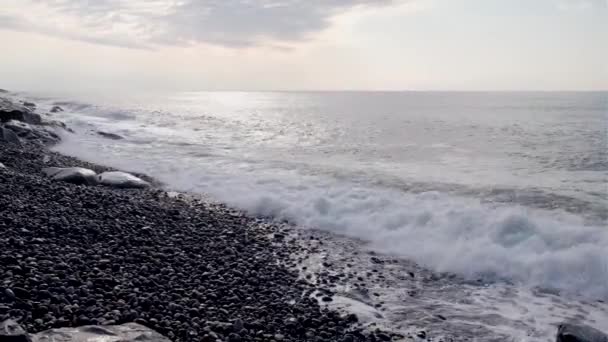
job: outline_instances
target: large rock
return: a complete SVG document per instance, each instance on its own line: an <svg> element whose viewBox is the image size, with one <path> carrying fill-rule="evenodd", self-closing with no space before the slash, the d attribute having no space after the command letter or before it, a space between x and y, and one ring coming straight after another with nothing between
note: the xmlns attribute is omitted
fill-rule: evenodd
<svg viewBox="0 0 608 342"><path fill-rule="evenodd" d="M111 326L84 326L76 328L66 328L52 329L31 335L32 342L170 342L170 340L157 332L139 324L135 323L126 323L126 324Z"/></svg>
<svg viewBox="0 0 608 342"><path fill-rule="evenodd" d="M96 184L96 173L92 170L84 168L78 167L58 168L60 167L49 167L42 170L43 173L54 180L68 182L68 183L90 185Z"/></svg>
<svg viewBox="0 0 608 342"><path fill-rule="evenodd" d="M10 120L4 124L4 127L9 129L16 133L19 137L27 140L34 141L38 141L43 144L53 144L58 143L61 139L57 133L51 128L47 126L37 125L31 125L20 121L14 120Z"/></svg>
<svg viewBox="0 0 608 342"><path fill-rule="evenodd" d="M110 171L108 172L103 172L97 176L97 182L100 184L113 187L122 188L145 188L150 186L149 183L135 176L128 173L117 171Z"/></svg>
<svg viewBox="0 0 608 342"><path fill-rule="evenodd" d="M21 145L21 142L17 134L10 129L3 127L0 126L0 141L4 141L10 143Z"/></svg>
<svg viewBox="0 0 608 342"><path fill-rule="evenodd" d="M29 337L25 331L18 323L10 319L0 322L0 342L27 342L31 341Z"/></svg>
<svg viewBox="0 0 608 342"><path fill-rule="evenodd" d="M581 325L566 323L559 325L556 341L559 342L608 342L608 335L607 335L596 329L585 325Z"/></svg>
<svg viewBox="0 0 608 342"><path fill-rule="evenodd" d="M13 102L9 100L4 98L0 98L0 122L6 122L12 120L16 120L31 124L41 124L42 120L41 116L35 113L33 113L31 109L27 107Z"/></svg>

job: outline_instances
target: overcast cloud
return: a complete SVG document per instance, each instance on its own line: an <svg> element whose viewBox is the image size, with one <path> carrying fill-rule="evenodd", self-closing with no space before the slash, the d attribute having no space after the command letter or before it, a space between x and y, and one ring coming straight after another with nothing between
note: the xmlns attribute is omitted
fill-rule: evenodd
<svg viewBox="0 0 608 342"><path fill-rule="evenodd" d="M125 0L7 0L9 5L0 10L0 28L35 32L96 43L138 48L160 45L186 45L198 43L206 43L231 47L262 45L269 42L293 42L303 40L328 27L333 16L359 6L380 6L395 2L395 0Z"/></svg>

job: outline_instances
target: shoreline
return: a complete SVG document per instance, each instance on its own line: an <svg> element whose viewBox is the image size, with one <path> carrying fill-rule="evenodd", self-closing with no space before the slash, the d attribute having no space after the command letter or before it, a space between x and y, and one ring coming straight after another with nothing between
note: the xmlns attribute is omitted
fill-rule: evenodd
<svg viewBox="0 0 608 342"><path fill-rule="evenodd" d="M251 340L395 341L410 340L461 341L479 337L483 340L494 340L495 333L480 321L474 321L478 328L459 327L458 309L433 303L445 299L445 288L452 288L452 300L460 301L465 281L452 274L437 273L408 261L364 250L363 242L312 230L306 230L247 214L203 195L177 193L162 189L159 182L145 175L134 173L155 186L147 189L118 189L99 185L83 186L53 181L41 174L44 167L84 167L99 173L115 169L57 153L35 136L32 142L24 139L20 145L3 142L0 138L0 192L0 225L5 231L0 236L1 260L10 263L0 290L21 293L17 301L0 292L0 321L7 317L18 318L30 332L58 327L139 322L167 336L173 341L204 340L246 341ZM67 276L74 270L87 274L76 281ZM196 264L197 258L210 265L211 269ZM55 129L70 129L55 121ZM471 284L472 292L485 285ZM70 253L67 259L62 254L65 248ZM205 288L208 283L212 289L210 295ZM98 279L112 280L97 284Z"/></svg>
<svg viewBox="0 0 608 342"><path fill-rule="evenodd" d="M200 340L205 341L371 341L394 340L400 336L380 331L371 331L357 324L357 317L324 308L312 293L318 290L331 297L328 288L302 281L290 256L304 251L292 240L285 239L282 227L272 224L259 224L258 220L230 208L201 201L186 201L158 189L118 189L102 186L75 185L46 178L40 171L45 167L83 167L102 172L112 168L86 162L51 151L43 144L25 141L19 145L0 140L0 208L0 259L3 263L0 302L0 320L14 318L30 333L56 328L89 325L107 325L134 322L142 324L176 341Z"/></svg>

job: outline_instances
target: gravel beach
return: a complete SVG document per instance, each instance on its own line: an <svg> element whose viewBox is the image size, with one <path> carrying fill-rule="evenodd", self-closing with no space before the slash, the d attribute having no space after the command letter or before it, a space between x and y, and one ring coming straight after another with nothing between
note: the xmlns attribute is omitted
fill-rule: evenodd
<svg viewBox="0 0 608 342"><path fill-rule="evenodd" d="M0 298L0 320L13 317L30 333L58 327L135 322L145 325L176 341L360 341L391 340L390 334L368 331L357 326L357 317L325 309L310 294L319 288L299 279L291 254L302 253L302 247L279 232L283 228L218 205L172 196L155 188L132 190L70 184L50 180L41 173L42 168L50 166L80 166L101 172L109 169L55 153L38 144L25 142L21 145L0 142L0 191L0 272L2 279Z"/></svg>

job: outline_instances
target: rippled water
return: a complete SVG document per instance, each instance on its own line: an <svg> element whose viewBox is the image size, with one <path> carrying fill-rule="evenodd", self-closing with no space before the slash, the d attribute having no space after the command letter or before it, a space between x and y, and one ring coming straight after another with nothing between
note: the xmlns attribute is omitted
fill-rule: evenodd
<svg viewBox="0 0 608 342"><path fill-rule="evenodd" d="M608 92L572 93L335 92L210 93L206 92L147 96L37 98L43 109L60 100L67 111L56 115L76 129L57 150L90 160L151 174L176 190L206 193L251 213L289 220L303 228L313 228L361 239L370 249L411 260L435 272L453 272L466 281L483 279L484 283L505 287L494 292L501 301L505 294L542 288L560 294L559 301L569 301L563 298L608 299L608 156L607 152ZM97 129L125 136L123 141L106 140L94 133ZM601 325L606 312L594 310L592 324ZM530 327L544 333L548 323Z"/></svg>

